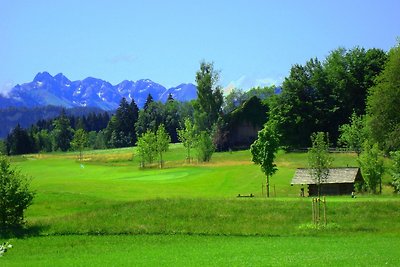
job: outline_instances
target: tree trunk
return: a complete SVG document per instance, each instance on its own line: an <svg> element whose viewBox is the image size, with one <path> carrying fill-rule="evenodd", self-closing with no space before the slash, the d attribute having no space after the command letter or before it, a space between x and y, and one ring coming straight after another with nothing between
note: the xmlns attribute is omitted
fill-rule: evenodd
<svg viewBox="0 0 400 267"><path fill-rule="evenodd" d="M269 191L270 192L269 188L270 189L269 181L269 177L267 174L266 183L266 187L267 197L268 199L270 195Z"/></svg>
<svg viewBox="0 0 400 267"><path fill-rule="evenodd" d="M318 199L320 199L321 193L321 183L318 183L317 185L317 189L318 193L317 191L318 195Z"/></svg>

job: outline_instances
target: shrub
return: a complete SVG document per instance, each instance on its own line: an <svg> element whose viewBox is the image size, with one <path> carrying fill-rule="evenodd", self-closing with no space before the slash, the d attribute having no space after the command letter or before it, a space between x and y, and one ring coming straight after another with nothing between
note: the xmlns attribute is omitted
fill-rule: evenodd
<svg viewBox="0 0 400 267"><path fill-rule="evenodd" d="M7 158L3 156L0 156L0 233L3 234L11 230L14 230L22 227L24 223L24 210L31 205L34 197L34 192L29 189L30 181L25 175L21 174L18 170L11 168L10 164Z"/></svg>
<svg viewBox="0 0 400 267"><path fill-rule="evenodd" d="M202 131L199 135L196 143L196 147L198 160L200 162L209 162L213 153L214 153L215 149L212 140L210 136L206 131Z"/></svg>
<svg viewBox="0 0 400 267"><path fill-rule="evenodd" d="M393 160L393 165L390 171L393 178L391 184L393 187L395 192L400 193L400 151L390 152L391 157Z"/></svg>

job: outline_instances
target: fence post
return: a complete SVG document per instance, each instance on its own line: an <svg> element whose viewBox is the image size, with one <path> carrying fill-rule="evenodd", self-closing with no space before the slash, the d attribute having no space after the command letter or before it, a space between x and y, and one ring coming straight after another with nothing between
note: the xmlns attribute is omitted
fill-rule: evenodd
<svg viewBox="0 0 400 267"><path fill-rule="evenodd" d="M324 206L324 224L326 227L327 223L326 210L326 200L325 195L323 200Z"/></svg>
<svg viewBox="0 0 400 267"><path fill-rule="evenodd" d="M312 198L312 221L314 225L315 223L315 211L314 202L314 198Z"/></svg>
<svg viewBox="0 0 400 267"><path fill-rule="evenodd" d="M264 197L264 185L263 182L261 188L262 186L262 197Z"/></svg>

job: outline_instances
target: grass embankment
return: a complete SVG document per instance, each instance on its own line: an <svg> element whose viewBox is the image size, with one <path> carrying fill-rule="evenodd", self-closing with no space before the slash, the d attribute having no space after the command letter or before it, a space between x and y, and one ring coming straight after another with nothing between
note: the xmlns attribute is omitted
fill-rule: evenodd
<svg viewBox="0 0 400 267"><path fill-rule="evenodd" d="M377 201L360 199L348 201L343 199L328 199L327 210L328 225L326 229L317 230L310 228L311 218L311 203L309 199L299 200L282 200L232 199L164 199L146 200L123 203L115 203L87 211L78 212L68 215L56 217L38 218L30 223L39 229L42 234L58 235L73 234L183 234L218 235L242 235L287 236L344 235L352 233L373 233L391 235L400 234L400 201L386 200Z"/></svg>

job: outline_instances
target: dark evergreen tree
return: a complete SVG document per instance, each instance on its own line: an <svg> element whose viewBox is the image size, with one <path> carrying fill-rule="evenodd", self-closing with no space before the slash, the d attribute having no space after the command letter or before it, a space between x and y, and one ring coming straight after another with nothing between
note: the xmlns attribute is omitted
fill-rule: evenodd
<svg viewBox="0 0 400 267"><path fill-rule="evenodd" d="M69 119L66 115L64 110L63 110L59 118L58 118L53 122L54 128L53 132L52 132L54 143L53 145L55 150L67 151L70 147L70 143L73 137L73 129L71 128L71 124Z"/></svg>
<svg viewBox="0 0 400 267"><path fill-rule="evenodd" d="M138 120L139 114L139 109L137 105L134 100L135 99L132 99L130 104L130 108L129 113L130 111L129 122L129 132L131 133L132 137L132 145L136 144L137 138L135 125Z"/></svg>
<svg viewBox="0 0 400 267"><path fill-rule="evenodd" d="M174 101L174 99L171 93L168 94L167 102Z"/></svg>
<svg viewBox="0 0 400 267"><path fill-rule="evenodd" d="M181 121L178 102L174 100L170 94L171 97L168 98L168 100L165 105L165 128L167 132L171 139L171 143L175 143L179 141L178 138L177 129L180 128L180 121Z"/></svg>
<svg viewBox="0 0 400 267"><path fill-rule="evenodd" d="M140 110L138 120L135 125L136 129L137 136L139 136L145 133L149 130L153 132L157 130L159 125L164 124L165 124L165 106L160 102L154 102L154 101L149 104L147 108L145 109Z"/></svg>
<svg viewBox="0 0 400 267"><path fill-rule="evenodd" d="M120 103L115 115L111 119L107 127L107 138L112 147L122 147L133 146L136 142L137 139L135 129L135 124L138 118L138 108L133 99L130 104L129 104L125 98L123 98Z"/></svg>
<svg viewBox="0 0 400 267"><path fill-rule="evenodd" d="M146 110L150 104L150 103L154 102L154 100L151 94L149 93L147 97L146 102L145 101L144 108L142 109Z"/></svg>
<svg viewBox="0 0 400 267"><path fill-rule="evenodd" d="M34 151L34 142L33 140L28 133L27 130L23 129L18 123L17 125L7 137L6 141L7 151L9 155L17 155L22 154L33 153Z"/></svg>

